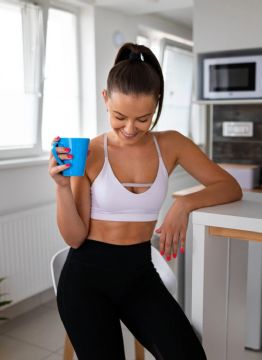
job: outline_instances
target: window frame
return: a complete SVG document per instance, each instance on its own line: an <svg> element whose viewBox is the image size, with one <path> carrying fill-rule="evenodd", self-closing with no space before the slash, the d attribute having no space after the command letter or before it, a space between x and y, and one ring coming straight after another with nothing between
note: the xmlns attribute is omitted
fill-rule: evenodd
<svg viewBox="0 0 262 360"><path fill-rule="evenodd" d="M81 49L80 45L81 41L81 34L80 15L81 7L79 6L70 4L66 2L53 0L25 0L26 3L39 6L42 10L43 22L43 49L41 49L41 56L39 60L39 67L44 70L46 51L47 29L49 9L55 9L70 12L76 16L76 37L77 59L77 68L79 99L79 123L80 132L82 132L82 120L83 116L81 103L82 93L81 75L82 71L81 65ZM13 146L8 149L0 149L0 161L9 160L18 160L22 158L26 159L29 158L39 158L48 155L49 152L42 149L42 130L43 112L44 90L45 79L43 70L39 75L39 93L37 107L37 114L35 119L36 123L36 143L31 146ZM18 5L20 4L14 1L14 5Z"/></svg>

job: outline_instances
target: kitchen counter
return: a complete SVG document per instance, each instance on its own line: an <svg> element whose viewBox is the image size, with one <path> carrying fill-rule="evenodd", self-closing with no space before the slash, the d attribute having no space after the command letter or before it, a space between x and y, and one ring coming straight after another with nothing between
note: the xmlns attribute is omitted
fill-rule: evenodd
<svg viewBox="0 0 262 360"><path fill-rule="evenodd" d="M227 359L227 330L228 312L229 273L230 251L230 239L233 238L242 241L251 241L262 242L262 194L251 192L244 192L243 200L227 204L204 208L192 212L193 234L192 273L192 309L191 318L192 324L202 338L203 344L207 352L207 358L223 360ZM217 340L212 345L212 353L210 345L211 337L209 330L212 328L215 333L217 329L217 336L211 335ZM215 311L209 310L215 302ZM219 354L217 358L214 354Z"/></svg>
<svg viewBox="0 0 262 360"><path fill-rule="evenodd" d="M187 188L177 191L173 192L172 196L175 198L181 196L182 196L199 191L205 188L206 187L200 184L201 185L197 185ZM244 193L245 192L261 192L262 194L262 186L259 187L251 189L242 189Z"/></svg>

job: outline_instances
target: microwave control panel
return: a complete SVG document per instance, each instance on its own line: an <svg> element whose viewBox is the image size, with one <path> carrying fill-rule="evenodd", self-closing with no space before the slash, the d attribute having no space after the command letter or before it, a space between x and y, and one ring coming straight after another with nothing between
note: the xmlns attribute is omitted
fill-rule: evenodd
<svg viewBox="0 0 262 360"><path fill-rule="evenodd" d="M228 137L252 137L253 135L253 122L223 122L222 133L223 136Z"/></svg>

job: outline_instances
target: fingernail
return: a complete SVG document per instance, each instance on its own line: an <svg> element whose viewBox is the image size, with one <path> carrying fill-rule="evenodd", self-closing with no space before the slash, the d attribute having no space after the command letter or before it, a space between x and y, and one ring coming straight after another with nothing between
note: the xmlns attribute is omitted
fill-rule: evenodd
<svg viewBox="0 0 262 360"><path fill-rule="evenodd" d="M64 165L67 167L70 167L71 165L72 164L68 163Z"/></svg>
<svg viewBox="0 0 262 360"><path fill-rule="evenodd" d="M174 252L173 257L176 258L177 256L176 252L175 254Z"/></svg>
<svg viewBox="0 0 262 360"><path fill-rule="evenodd" d="M72 150L69 148L64 148L65 153L66 152L70 152Z"/></svg>
<svg viewBox="0 0 262 360"><path fill-rule="evenodd" d="M72 159L73 157L73 155L69 154L67 156L68 159Z"/></svg>
<svg viewBox="0 0 262 360"><path fill-rule="evenodd" d="M167 261L170 261L171 260L171 256L169 255L166 257Z"/></svg>
<svg viewBox="0 0 262 360"><path fill-rule="evenodd" d="M185 249L182 247L180 247L180 252L183 253L185 252Z"/></svg>
<svg viewBox="0 0 262 360"><path fill-rule="evenodd" d="M160 251L160 253L163 257L164 254L164 251Z"/></svg>
<svg viewBox="0 0 262 360"><path fill-rule="evenodd" d="M55 136L55 140L58 140L56 141L60 140L60 138L58 135L56 138Z"/></svg>

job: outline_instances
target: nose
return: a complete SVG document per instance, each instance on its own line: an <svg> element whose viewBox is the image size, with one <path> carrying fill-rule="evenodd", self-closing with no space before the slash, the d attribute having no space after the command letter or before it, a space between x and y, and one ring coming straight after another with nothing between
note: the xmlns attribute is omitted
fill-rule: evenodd
<svg viewBox="0 0 262 360"><path fill-rule="evenodd" d="M125 132L130 135L134 134L136 132L134 122L130 120L126 123L125 130Z"/></svg>

